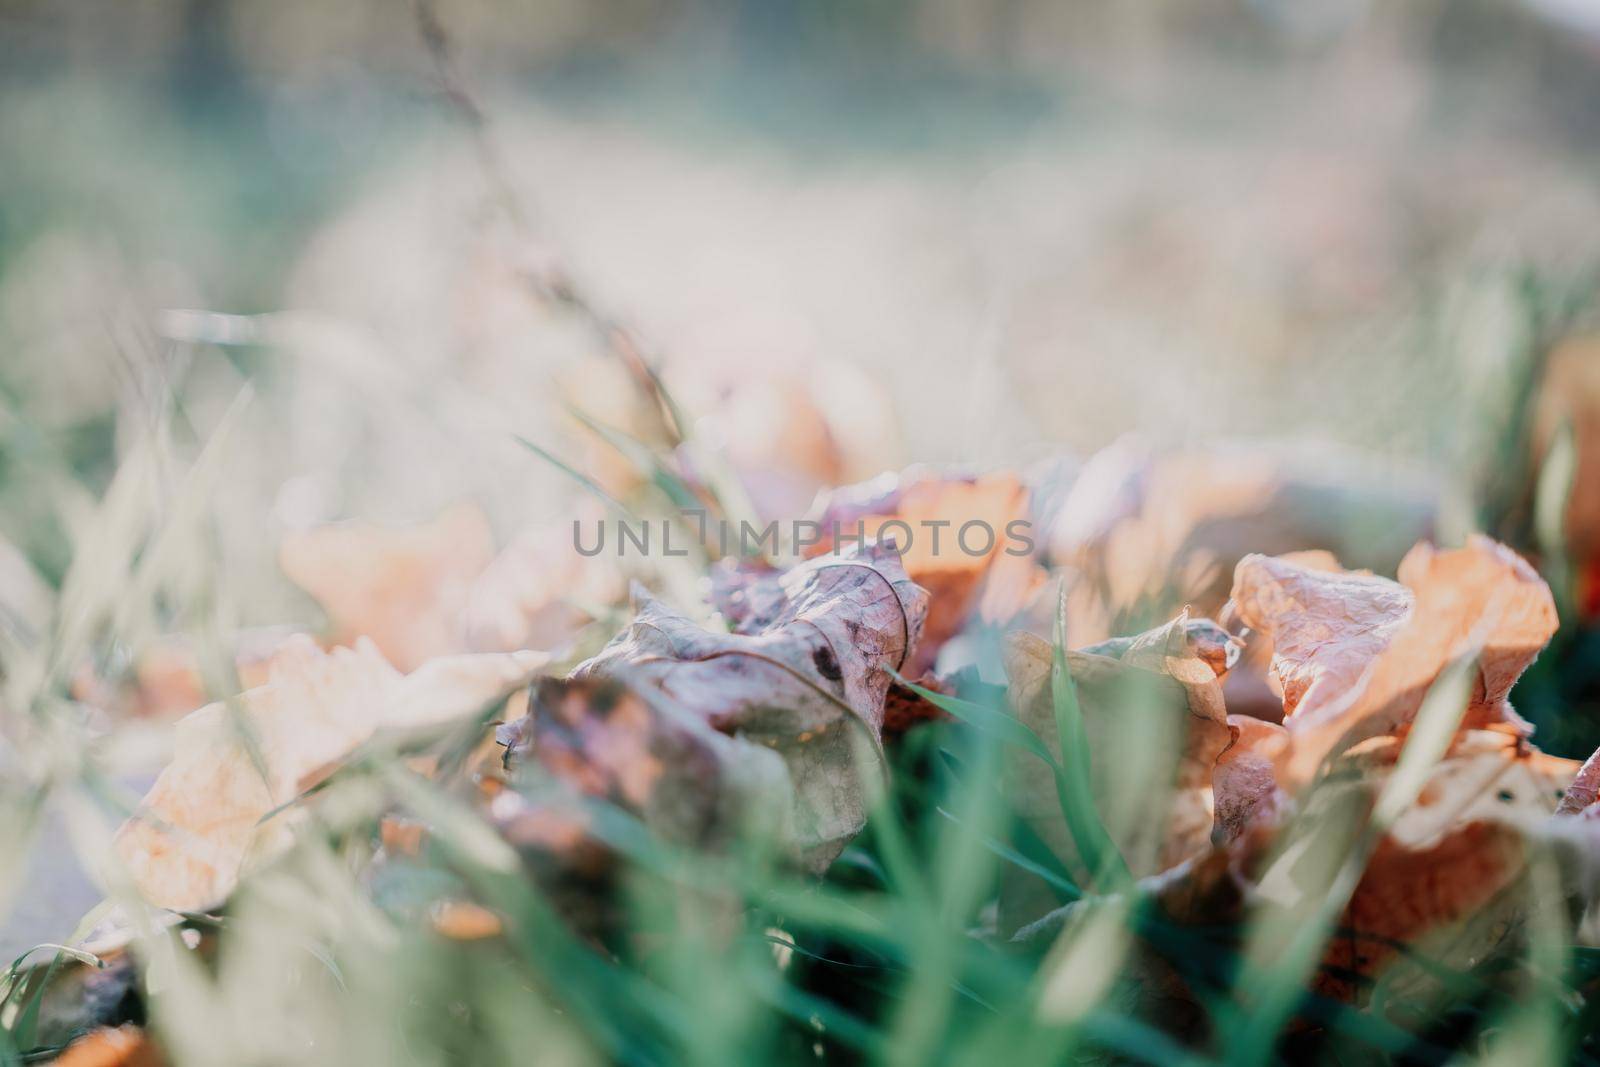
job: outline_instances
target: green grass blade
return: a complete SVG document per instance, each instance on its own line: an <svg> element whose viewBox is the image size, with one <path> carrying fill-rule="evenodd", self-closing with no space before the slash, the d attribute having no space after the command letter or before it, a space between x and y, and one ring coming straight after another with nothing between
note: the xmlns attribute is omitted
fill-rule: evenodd
<svg viewBox="0 0 1600 1067"><path fill-rule="evenodd" d="M1051 688L1052 707L1062 759L1056 766L1056 787L1061 808L1074 843L1097 885L1107 879L1119 884L1131 881L1131 873L1105 826L1095 802L1092 788L1089 744L1076 688L1066 656L1065 589L1063 585L1056 621L1052 655Z"/></svg>

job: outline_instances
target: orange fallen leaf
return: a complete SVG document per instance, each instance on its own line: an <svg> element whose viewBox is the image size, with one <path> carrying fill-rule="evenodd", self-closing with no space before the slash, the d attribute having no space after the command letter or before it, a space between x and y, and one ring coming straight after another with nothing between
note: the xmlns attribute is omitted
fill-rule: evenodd
<svg viewBox="0 0 1600 1067"><path fill-rule="evenodd" d="M364 639L353 648L324 651L302 634L289 641L272 662L266 684L240 694L235 701L210 704L177 722L173 758L116 836L115 849L141 893L154 905L181 910L204 910L226 899L249 860L282 846L293 818L262 819L321 779L379 730L407 731L465 716L526 679L546 660L536 653L452 657L431 662L403 677Z"/></svg>
<svg viewBox="0 0 1600 1067"><path fill-rule="evenodd" d="M365 636L399 670L410 671L429 658L461 651L466 647L461 614L473 581L487 568L495 551L488 521L476 506L461 503L446 510L431 522L401 527L385 527L363 522L337 523L286 536L279 553L280 565L290 580L311 595L329 615L329 644L349 644Z"/></svg>
<svg viewBox="0 0 1600 1067"><path fill-rule="evenodd" d="M1380 837L1330 936L1312 987L1321 994L1360 1003L1380 974L1392 990L1407 990L1413 998L1437 989L1437 969L1465 971L1504 949L1514 938L1527 905L1525 875L1534 840L1543 832L1578 768L1574 761L1547 756L1518 738L1493 730L1467 730L1457 737L1444 758L1431 771L1418 798ZM1292 907L1285 895L1324 891L1326 884L1280 885L1266 893L1279 825L1259 814L1230 825L1229 837L1206 853L1144 883L1172 920L1202 925L1242 923L1252 907L1268 901ZM1337 808L1356 813L1369 812L1393 770L1406 739L1386 735L1361 743L1339 756L1314 801L1313 821ZM1252 742L1247 729L1236 763L1269 768L1286 735L1280 727L1264 724ZM1229 758L1218 765L1219 805L1226 803L1221 788ZM1237 780L1229 788L1234 799L1244 796ZM1251 774L1251 782L1268 789L1267 778Z"/></svg>
<svg viewBox="0 0 1600 1067"><path fill-rule="evenodd" d="M128 1024L116 1027L102 1027L75 1038L54 1062L59 1067L162 1067L166 1060L154 1043L141 1028Z"/></svg>
<svg viewBox="0 0 1600 1067"><path fill-rule="evenodd" d="M1526 562L1498 543L1477 535L1464 548L1444 551L1420 544L1401 562L1399 583L1365 574L1319 570L1282 558L1248 555L1236 569L1232 609L1244 623L1273 642L1273 667L1283 694L1284 722L1295 739L1285 769L1292 784L1305 784L1327 757L1352 744L1410 722L1433 680L1450 661L1482 645L1477 677L1464 725L1498 725L1523 734L1528 730L1505 701L1510 688L1554 632L1557 621L1550 590Z"/></svg>
<svg viewBox="0 0 1600 1067"><path fill-rule="evenodd" d="M1357 978L1385 971L1403 957L1398 946L1407 946L1449 968L1464 970L1484 961L1515 933L1515 918L1526 905L1520 884L1530 855L1530 833L1553 812L1577 770L1575 761L1548 756L1514 737L1495 731L1465 730L1431 773L1416 803L1400 815L1376 847L1325 954L1317 987L1325 993L1356 1001L1365 990ZM1403 747L1404 738L1383 736L1352 750L1340 763L1359 774L1353 786L1375 800Z"/></svg>

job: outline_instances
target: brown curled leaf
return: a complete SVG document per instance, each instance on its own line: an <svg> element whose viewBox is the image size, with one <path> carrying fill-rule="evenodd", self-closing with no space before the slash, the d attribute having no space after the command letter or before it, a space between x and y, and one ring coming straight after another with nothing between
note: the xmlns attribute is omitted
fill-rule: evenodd
<svg viewBox="0 0 1600 1067"><path fill-rule="evenodd" d="M1280 725L1245 716L1230 715L1227 720L1235 735L1234 743L1219 757L1213 776L1213 782L1216 840L1235 841L1252 825L1275 826L1289 810L1290 798L1280 784L1290 744L1288 732Z"/></svg>
<svg viewBox="0 0 1600 1067"><path fill-rule="evenodd" d="M1200 683L1210 680L1204 672L1191 670L1192 660L1211 672L1210 677L1221 681L1238 661L1244 644L1209 618L1193 618L1184 610L1170 623L1137 635L1109 639L1081 649L1083 653L1103 656L1149 670L1164 671Z"/></svg>
<svg viewBox="0 0 1600 1067"><path fill-rule="evenodd" d="M927 594L906 576L892 544L870 543L844 554L817 558L762 580L765 593L782 592L782 606L743 619L739 633L709 631L638 590L638 616L600 654L576 668L573 679L614 678L661 697L666 706L694 715L715 730L776 751L787 766L794 793L795 848L809 868L823 870L864 825L869 795L876 777L886 694L894 671L903 671L914 655L927 611Z"/></svg>
<svg viewBox="0 0 1600 1067"><path fill-rule="evenodd" d="M1415 656L1443 655L1447 659L1459 654L1469 642L1482 641L1483 649L1466 722L1468 726L1504 723L1525 734L1532 731L1505 702L1513 686L1554 635L1559 622L1551 591L1534 568L1509 548L1484 536L1473 536L1464 549L1439 550L1426 543L1418 544L1401 562L1396 577L1416 593L1418 620L1437 620L1438 630L1411 626L1400 645ZM1477 632L1478 625L1487 626L1487 632Z"/></svg>
<svg viewBox="0 0 1600 1067"><path fill-rule="evenodd" d="M722 560L712 569L710 602L735 633L752 634L770 625L788 602L781 582L782 572L764 561L752 558ZM946 714L899 680L894 680L887 691L881 733L885 738L902 734L919 724L949 718ZM955 688L930 672L912 680L919 686L952 696Z"/></svg>
<svg viewBox="0 0 1600 1067"><path fill-rule="evenodd" d="M576 679L544 679L534 688L526 717L502 732L519 789L504 789L490 801L490 817L564 915L581 932L604 941L627 926L617 856L595 831L585 800L601 800L634 814L661 840L703 852L726 851L746 833L762 833L769 839L792 841L793 787L785 761L768 747L716 730L705 718L680 707L652 687L633 688L614 678L591 677Z"/></svg>
<svg viewBox="0 0 1600 1067"><path fill-rule="evenodd" d="M830 551L837 527L841 543L863 533L868 538L891 538L903 546L902 563L909 577L928 591L929 609L922 642L902 673L915 678L934 666L940 649L977 617L1004 623L1020 612L1044 577L1011 524L1027 519L1028 492L1021 479L1010 471L963 476L920 467L887 475L862 484L838 489L822 498L813 513L822 537L816 552Z"/></svg>
<svg viewBox="0 0 1600 1067"><path fill-rule="evenodd" d="M1281 722L1284 712L1281 686L1273 669L1273 643L1266 634L1250 630L1239 617L1231 599L1219 613L1219 625L1229 632L1239 636L1243 644L1243 650L1234 669L1225 680L1224 693L1230 712L1276 723ZM1319 571L1340 572L1344 570L1332 553L1320 549L1283 554L1276 558Z"/></svg>
<svg viewBox="0 0 1600 1067"><path fill-rule="evenodd" d="M1463 724L1469 727L1495 725L1523 734L1528 730L1505 701L1510 688L1554 632L1557 619L1549 589L1532 568L1503 545L1475 535L1463 549L1441 550L1420 544L1401 562L1399 583L1365 574L1319 570L1281 558L1246 556L1236 570L1231 612L1274 644L1273 668L1282 692L1285 724L1295 739L1286 769L1292 783L1304 784L1327 757L1363 739L1393 730L1411 721L1430 685L1449 661L1482 647L1477 678Z"/></svg>
<svg viewBox="0 0 1600 1067"><path fill-rule="evenodd" d="M614 678L593 674L581 678L541 680L532 693L528 713L511 736L506 759L514 768L534 764L573 795L602 800L635 814L664 840L713 852L725 847L758 816L762 825L780 834L788 833L790 786L786 764L772 749L716 729L707 719L675 704L657 689L631 687ZM552 817L523 823L524 844L535 843L557 852L576 846L580 839L556 831L564 820Z"/></svg>

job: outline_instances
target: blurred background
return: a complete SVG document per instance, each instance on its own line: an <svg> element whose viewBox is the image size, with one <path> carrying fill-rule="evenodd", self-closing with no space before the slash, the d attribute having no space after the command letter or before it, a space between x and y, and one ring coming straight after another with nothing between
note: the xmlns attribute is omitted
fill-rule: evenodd
<svg viewBox="0 0 1600 1067"><path fill-rule="evenodd" d="M1160 447L1239 439L1316 454L1366 452L1372 481L1435 486L1466 527L1493 472L1511 463L1506 434L1526 410L1528 358L1588 318L1600 220L1600 10L1579 0L1241 0L1108 4L1023 0L398 2L0 2L0 569L10 605L50 599L119 464L159 424L190 460L227 428L205 493L215 525L196 564L232 627L307 622L316 610L279 566L284 539L328 520L425 521L466 500L486 515L491 548L573 511L572 481L515 442L520 433L606 481L611 454L576 430L568 409L633 428L638 404L605 323L625 323L704 435L726 447L767 514L801 513L817 489L918 461L994 465L1087 455L1131 432ZM65 856L48 853L0 942L0 953L53 933L98 899ZM192 605L173 598L138 620L150 634L194 627Z"/></svg>

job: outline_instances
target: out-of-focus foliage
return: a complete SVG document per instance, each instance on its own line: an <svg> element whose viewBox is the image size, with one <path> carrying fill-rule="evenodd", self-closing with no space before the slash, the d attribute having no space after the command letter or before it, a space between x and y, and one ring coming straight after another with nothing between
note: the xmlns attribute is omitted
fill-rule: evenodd
<svg viewBox="0 0 1600 1067"><path fill-rule="evenodd" d="M1600 571L1589 514L1600 395L1593 369L1600 35L1581 4L1343 0L1096 4L1041 0L355 3L65 2L0 7L0 923L14 966L0 975L0 1064L79 1039L64 1062L602 1062L1125 1058L1160 1063L1324 1055L1438 1063L1457 1051L1543 1062L1598 1056L1594 931L1566 925L1590 816L1547 817L1579 758L1600 745ZM889 596L840 617L823 560L781 577L760 560L724 560L706 601L707 542L681 560L580 557L568 527L625 509L659 520L692 503L729 518L946 516L1034 520L1037 557L902 561L932 598L926 630L896 562L840 584ZM1534 561L1474 542L1521 584L1506 668L1501 597L1462 605L1452 549L1399 559L1421 537L1452 545L1481 528ZM1325 626L1305 588L1348 581L1391 597L1347 674L1324 668ZM1412 612L1452 623L1392 661ZM485 737L490 719L522 723L509 762ZM628 578L672 605L633 616ZM1332 563L1323 549L1382 577L1328 576ZM963 463L866 483L911 461ZM860 718L863 747L827 742Z"/></svg>

